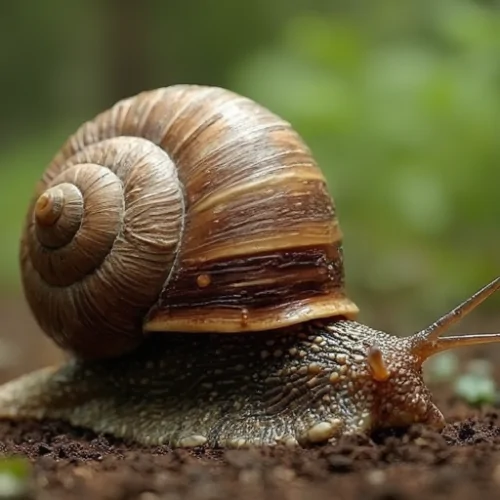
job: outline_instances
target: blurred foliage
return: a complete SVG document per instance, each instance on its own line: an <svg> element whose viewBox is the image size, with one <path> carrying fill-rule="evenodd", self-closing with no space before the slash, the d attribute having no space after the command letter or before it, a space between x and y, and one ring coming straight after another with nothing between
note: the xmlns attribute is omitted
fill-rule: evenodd
<svg viewBox="0 0 500 500"><path fill-rule="evenodd" d="M30 462L26 458L14 456L15 457L0 457L0 500L25 500L34 496L30 495L32 470Z"/></svg>
<svg viewBox="0 0 500 500"><path fill-rule="evenodd" d="M495 1L431 0L286 1L238 3L227 0L207 5L203 0L151 2L140 7L133 0L82 3L53 0L33 5L28 16L21 4L10 3L12 24L0 31L3 90L15 98L4 100L0 129L0 230L3 242L0 252L0 289L19 290L17 259L18 237L27 202L35 181L62 142L78 125L118 99L144 89L180 82L208 83L228 87L252 97L291 122L303 136L327 175L345 236L346 267L349 290L361 306L364 319L376 318L380 327L400 327L403 323L420 326L498 274L500 243L498 189L500 178L500 8ZM485 303L485 310L498 308L498 299ZM77 24L62 20L78 18Z"/></svg>
<svg viewBox="0 0 500 500"><path fill-rule="evenodd" d="M494 366L488 361L481 359L474 359L469 361L464 371L457 375L454 380L454 394L465 401L470 405L477 406L497 404L500 400L500 393L494 377Z"/></svg>
<svg viewBox="0 0 500 500"><path fill-rule="evenodd" d="M493 405L497 406L500 402L500 389L495 381L494 370L494 365L489 361L479 358L475 358L469 359L465 365L461 365L456 351L446 351L432 357L425 362L424 378L427 384L434 386L452 385L454 396L466 402L468 405L480 407L484 405Z"/></svg>

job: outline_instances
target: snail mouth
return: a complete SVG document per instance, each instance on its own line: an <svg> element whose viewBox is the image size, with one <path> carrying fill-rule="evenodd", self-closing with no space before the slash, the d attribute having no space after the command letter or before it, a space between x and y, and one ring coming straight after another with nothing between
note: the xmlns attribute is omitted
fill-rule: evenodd
<svg viewBox="0 0 500 500"><path fill-rule="evenodd" d="M390 394L386 393L387 398L382 397L380 403L374 412L375 418L375 423L372 430L381 429L406 429L415 424L421 424L433 430L438 431L442 430L446 423L444 416L435 404L430 399L429 394L425 391L418 391L404 394L398 394L395 398L390 390Z"/></svg>
<svg viewBox="0 0 500 500"><path fill-rule="evenodd" d="M429 403L428 408L427 414L425 420L425 424L430 427L436 430L441 430L445 427L446 423L444 416L434 403Z"/></svg>

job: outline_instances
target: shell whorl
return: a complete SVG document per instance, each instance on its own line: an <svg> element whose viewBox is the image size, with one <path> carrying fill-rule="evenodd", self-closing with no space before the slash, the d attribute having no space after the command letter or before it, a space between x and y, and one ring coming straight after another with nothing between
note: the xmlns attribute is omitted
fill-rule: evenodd
<svg viewBox="0 0 500 500"><path fill-rule="evenodd" d="M121 101L82 126L66 142L43 175L31 202L21 243L21 266L25 295L41 327L58 345L83 357L103 357L119 355L135 347L142 339L144 331L209 331L232 332L271 329L314 318L337 315L355 317L358 308L344 294L344 276L340 230L323 175L315 163L307 147L286 122L249 99L220 88L189 85L178 85L142 93Z"/></svg>

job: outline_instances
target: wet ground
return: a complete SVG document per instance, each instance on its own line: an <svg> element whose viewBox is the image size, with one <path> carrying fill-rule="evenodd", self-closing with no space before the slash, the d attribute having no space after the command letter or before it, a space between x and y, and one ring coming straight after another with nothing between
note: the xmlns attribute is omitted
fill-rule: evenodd
<svg viewBox="0 0 500 500"><path fill-rule="evenodd" d="M405 432L347 439L335 446L325 446L306 450L280 448L256 450L213 451L200 448L193 451L172 451L165 447L142 448L80 429L72 429L61 423L0 423L0 453L28 457L33 467L31 498L56 500L63 499L124 500L187 499L212 500L262 499L291 500L312 499L366 499L391 500L452 498L458 500L479 497L486 500L500 497L500 409L490 408L474 409L457 400L446 385L435 389L436 400L449 422L441 434L416 426ZM15 375L57 360L61 356L39 335L23 335L22 339L9 339L11 362L6 362L0 370L0 382ZM22 306L12 303L0 311L3 332L9 331L10 325L19 325L19 317L28 313ZM500 348L464 349L465 357L487 356L494 362L500 359ZM26 330L37 331L28 316Z"/></svg>

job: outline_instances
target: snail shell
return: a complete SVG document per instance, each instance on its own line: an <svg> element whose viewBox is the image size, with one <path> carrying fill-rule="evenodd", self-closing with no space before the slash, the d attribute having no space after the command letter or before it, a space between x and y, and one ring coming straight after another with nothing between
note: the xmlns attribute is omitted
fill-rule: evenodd
<svg viewBox="0 0 500 500"><path fill-rule="evenodd" d="M253 101L221 88L189 85L179 85L145 92L121 101L82 126L70 137L44 172L30 204L23 233L20 253L23 287L28 302L40 327L62 348L86 359L117 356L135 348L148 332L237 332L271 330L308 320L339 315L353 319L358 310L345 294L341 232L325 179L305 144L289 124Z"/></svg>

